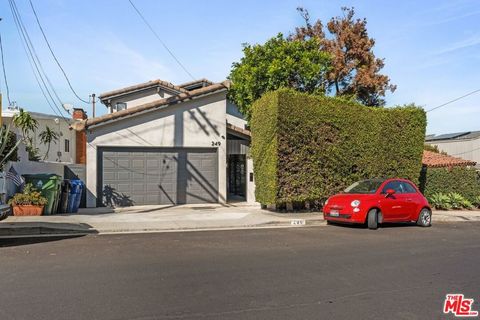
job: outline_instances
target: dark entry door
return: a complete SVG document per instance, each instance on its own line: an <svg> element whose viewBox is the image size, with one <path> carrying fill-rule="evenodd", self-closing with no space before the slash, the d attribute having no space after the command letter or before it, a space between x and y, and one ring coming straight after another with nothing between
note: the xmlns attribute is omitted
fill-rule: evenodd
<svg viewBox="0 0 480 320"><path fill-rule="evenodd" d="M229 195L245 197L246 187L246 155L238 154L228 155L228 175L229 179L228 190Z"/></svg>

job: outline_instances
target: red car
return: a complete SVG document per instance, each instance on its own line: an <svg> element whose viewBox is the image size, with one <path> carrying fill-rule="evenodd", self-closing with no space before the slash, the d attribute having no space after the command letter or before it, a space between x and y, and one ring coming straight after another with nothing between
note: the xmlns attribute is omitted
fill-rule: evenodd
<svg viewBox="0 0 480 320"><path fill-rule="evenodd" d="M324 217L327 222L365 224L371 229L376 229L379 223L388 222L416 222L419 226L426 227L431 226L431 209L429 203L415 185L411 181L404 179L370 179L357 182L346 189L344 193L338 194L331 197L326 201L323 210Z"/></svg>

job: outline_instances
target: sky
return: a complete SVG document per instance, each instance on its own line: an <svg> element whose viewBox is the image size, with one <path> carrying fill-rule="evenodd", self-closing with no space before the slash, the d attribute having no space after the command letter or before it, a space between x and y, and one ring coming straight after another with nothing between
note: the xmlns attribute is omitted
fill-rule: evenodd
<svg viewBox="0 0 480 320"><path fill-rule="evenodd" d="M298 6L307 7L313 20L320 19L325 22L334 16L340 15L342 6L355 7L357 17L367 19L369 35L376 40L374 51L377 56L385 59L385 67L382 72L390 77L397 90L386 97L388 106L414 103L428 110L472 91L480 89L480 0L366 1L298 0L230 1L220 0L196 1L132 0L143 13L162 40L195 78L207 78L213 81L222 81L228 76L232 63L241 60L243 43L263 43L280 32L288 34L303 22L296 10ZM140 19L127 0L32 0L50 43L80 97L87 100L91 93L100 93L154 79L161 79L177 84L190 81L190 77L175 61ZM13 20L8 0L0 0L0 30L4 47L5 64L11 100L27 110L48 113L53 113L39 89ZM428 113L427 134L480 130L480 92ZM86 109L91 116L91 106L76 99L52 58L40 32L28 0L15 0L20 13L44 69L62 101ZM105 113L106 107L97 103L97 115ZM0 81L2 93L6 93L3 77Z"/></svg>

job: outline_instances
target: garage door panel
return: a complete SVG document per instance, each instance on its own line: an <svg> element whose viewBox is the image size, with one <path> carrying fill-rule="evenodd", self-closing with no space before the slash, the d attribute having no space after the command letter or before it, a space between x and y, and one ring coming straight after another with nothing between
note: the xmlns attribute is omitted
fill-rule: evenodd
<svg viewBox="0 0 480 320"><path fill-rule="evenodd" d="M217 154L215 149L204 150L200 149L179 148L170 150L153 148L142 148L132 151L133 148L110 148L101 152L101 164L102 172L100 184L107 195L102 201L107 205L122 206L152 204L172 204L218 202L218 173ZM116 201L120 203L112 203Z"/></svg>

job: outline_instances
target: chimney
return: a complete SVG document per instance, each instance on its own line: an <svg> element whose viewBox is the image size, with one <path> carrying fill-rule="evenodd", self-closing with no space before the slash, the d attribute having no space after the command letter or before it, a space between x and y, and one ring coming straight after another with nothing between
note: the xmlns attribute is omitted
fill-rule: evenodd
<svg viewBox="0 0 480 320"><path fill-rule="evenodd" d="M76 153L75 162L78 164L86 164L86 142L87 144L86 134L85 130L81 131L76 131ZM74 108L73 111L72 119L77 120L83 120L87 119L87 115L85 111L81 108Z"/></svg>

